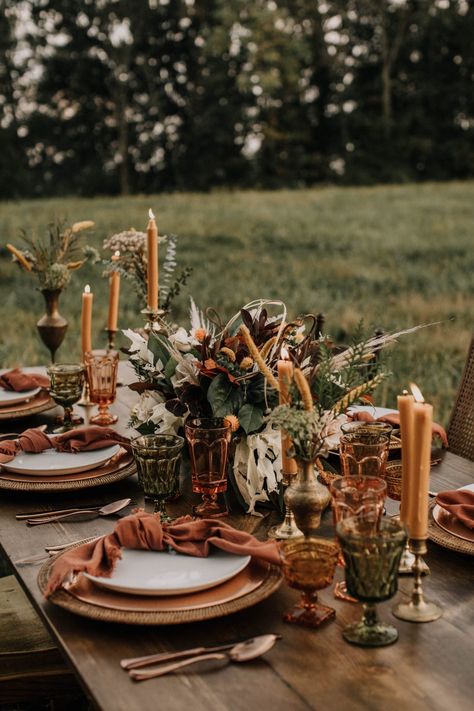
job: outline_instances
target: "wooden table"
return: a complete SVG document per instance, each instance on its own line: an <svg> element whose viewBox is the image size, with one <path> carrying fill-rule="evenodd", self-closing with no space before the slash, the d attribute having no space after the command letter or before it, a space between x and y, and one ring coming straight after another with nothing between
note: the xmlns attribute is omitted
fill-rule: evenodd
<svg viewBox="0 0 474 711"><path fill-rule="evenodd" d="M443 618L430 624L410 624L393 618L390 611L395 600L410 591L410 579L401 580L397 598L380 606L380 613L396 625L401 636L394 646L371 650L347 645L340 634L344 626L360 617L360 606L333 599L332 587L322 592L321 600L337 608L337 619L316 631L282 623L282 614L299 597L284 584L271 598L248 610L221 619L188 625L146 628L95 622L73 615L43 600L35 583L39 565L15 565L15 561L42 552L45 544L57 544L111 531L114 521L104 519L82 523L59 524L30 528L15 520L15 513L27 510L56 508L59 502L69 505L106 502L130 495L142 501L135 476L122 483L74 495L23 495L0 491L0 542L20 582L94 705L105 711L185 711L247 711L263 706L274 711L299 711L305 709L332 709L336 711L465 710L472 704L474 643L472 632L474 615L472 558L430 544L427 558L432 575L425 579L425 594L443 605ZM241 665L195 667L193 671L135 684L119 666L120 658L245 638L267 632L281 633L282 639L263 659ZM474 464L448 453L432 474L431 487L434 491L474 482ZM268 527L275 522L273 514L261 519L249 516L230 516L230 522L263 538ZM120 415L120 428L124 433L133 394L122 386L113 409ZM332 535L330 516L326 514L320 534ZM37 417L34 423L51 422L53 412ZM189 500L176 505L189 511ZM128 376L122 366L121 380ZM3 431L14 430L11 423Z"/></svg>

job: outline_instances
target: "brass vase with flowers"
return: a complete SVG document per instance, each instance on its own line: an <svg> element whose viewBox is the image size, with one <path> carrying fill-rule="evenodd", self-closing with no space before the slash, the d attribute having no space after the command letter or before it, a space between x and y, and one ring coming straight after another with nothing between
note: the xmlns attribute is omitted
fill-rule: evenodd
<svg viewBox="0 0 474 711"><path fill-rule="evenodd" d="M40 337L51 353L51 359L54 364L56 352L63 340L68 326L67 320L59 314L58 307L59 296L70 280L72 271L80 268L90 259L93 263L99 260L99 255L95 249L89 246L80 248L80 233L94 226L93 221L80 221L69 227L61 222L51 223L46 238L40 239L23 234L24 248L20 249L8 243L7 248L13 256L13 260L25 271L36 275L46 304L46 312L38 322L37 326Z"/></svg>
<svg viewBox="0 0 474 711"><path fill-rule="evenodd" d="M293 513L298 529L306 536L314 536L320 525L322 513L332 500L328 489L318 481L313 462L298 459L298 473L286 490L284 496L285 502Z"/></svg>

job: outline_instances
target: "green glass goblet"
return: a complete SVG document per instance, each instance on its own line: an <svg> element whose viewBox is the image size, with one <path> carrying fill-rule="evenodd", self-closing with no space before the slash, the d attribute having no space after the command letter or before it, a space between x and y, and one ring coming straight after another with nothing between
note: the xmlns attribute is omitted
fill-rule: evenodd
<svg viewBox="0 0 474 711"><path fill-rule="evenodd" d="M50 380L50 394L56 403L60 405L64 408L64 416L57 416L56 422L63 425L55 431L57 432L65 432L84 421L82 417L73 415L72 407L81 397L84 380L84 365L77 363L61 363L51 365L47 370Z"/></svg>
<svg viewBox="0 0 474 711"><path fill-rule="evenodd" d="M397 574L400 559L407 536L405 527L398 521L391 519L380 521L378 529L374 530L373 522L354 517L349 517L338 522L336 530L345 563L345 574L348 593L363 603L363 615L360 621L345 628L343 632L344 639L353 644L370 647L384 646L394 643L398 638L398 631L392 625L379 621L377 614L376 603L389 599L396 593L398 584Z"/></svg>
<svg viewBox="0 0 474 711"><path fill-rule="evenodd" d="M138 479L146 498L152 499L154 503L154 513L160 513L161 521L172 521L166 510L166 503L169 499L174 498L179 490L179 474L182 448L185 440L180 436L168 434L156 434L154 435L144 435L137 437L131 441L132 450L137 468Z"/></svg>

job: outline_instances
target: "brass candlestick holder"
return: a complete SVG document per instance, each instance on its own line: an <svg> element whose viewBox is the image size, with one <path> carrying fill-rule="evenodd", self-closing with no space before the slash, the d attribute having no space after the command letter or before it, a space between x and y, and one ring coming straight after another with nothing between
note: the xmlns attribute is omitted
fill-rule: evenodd
<svg viewBox="0 0 474 711"><path fill-rule="evenodd" d="M167 311L159 308L157 309L152 309L148 306L140 311L145 317L145 325L144 330L147 335L151 332L167 335L168 329L164 321L164 317L167 313Z"/></svg>
<svg viewBox="0 0 474 711"><path fill-rule="evenodd" d="M285 498L285 504L284 519L281 523L274 526L268 531L268 538L286 540L302 536L303 535L296 525L294 516ZM291 484L292 480L297 474L287 473L282 470L282 483L286 490Z"/></svg>
<svg viewBox="0 0 474 711"><path fill-rule="evenodd" d="M118 329L112 329L106 328L105 330L107 334L107 349L110 350L115 350L115 340Z"/></svg>
<svg viewBox="0 0 474 711"><path fill-rule="evenodd" d="M413 568L415 560L415 556L411 552L409 546L408 540L407 539L400 561L398 572L399 575L409 575L413 574Z"/></svg>
<svg viewBox="0 0 474 711"><path fill-rule="evenodd" d="M414 561L412 570L414 578L412 596L410 603L399 603L394 607L392 611L395 616L400 619L411 622L430 622L439 618L442 614L442 610L439 605L425 600L422 587L422 567L423 561L422 556L427 553L426 538L422 539L410 539L410 549L414 556Z"/></svg>

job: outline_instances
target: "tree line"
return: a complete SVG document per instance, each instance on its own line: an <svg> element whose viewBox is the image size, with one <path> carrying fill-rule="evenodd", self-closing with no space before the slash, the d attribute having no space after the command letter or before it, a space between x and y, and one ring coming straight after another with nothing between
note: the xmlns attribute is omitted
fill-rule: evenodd
<svg viewBox="0 0 474 711"><path fill-rule="evenodd" d="M262 187L300 186L329 181L354 184L466 178L474 174L474 52L474 4L464 0L0 0L0 151L0 198L65 194L109 194L174 190L205 190L221 186Z"/></svg>

